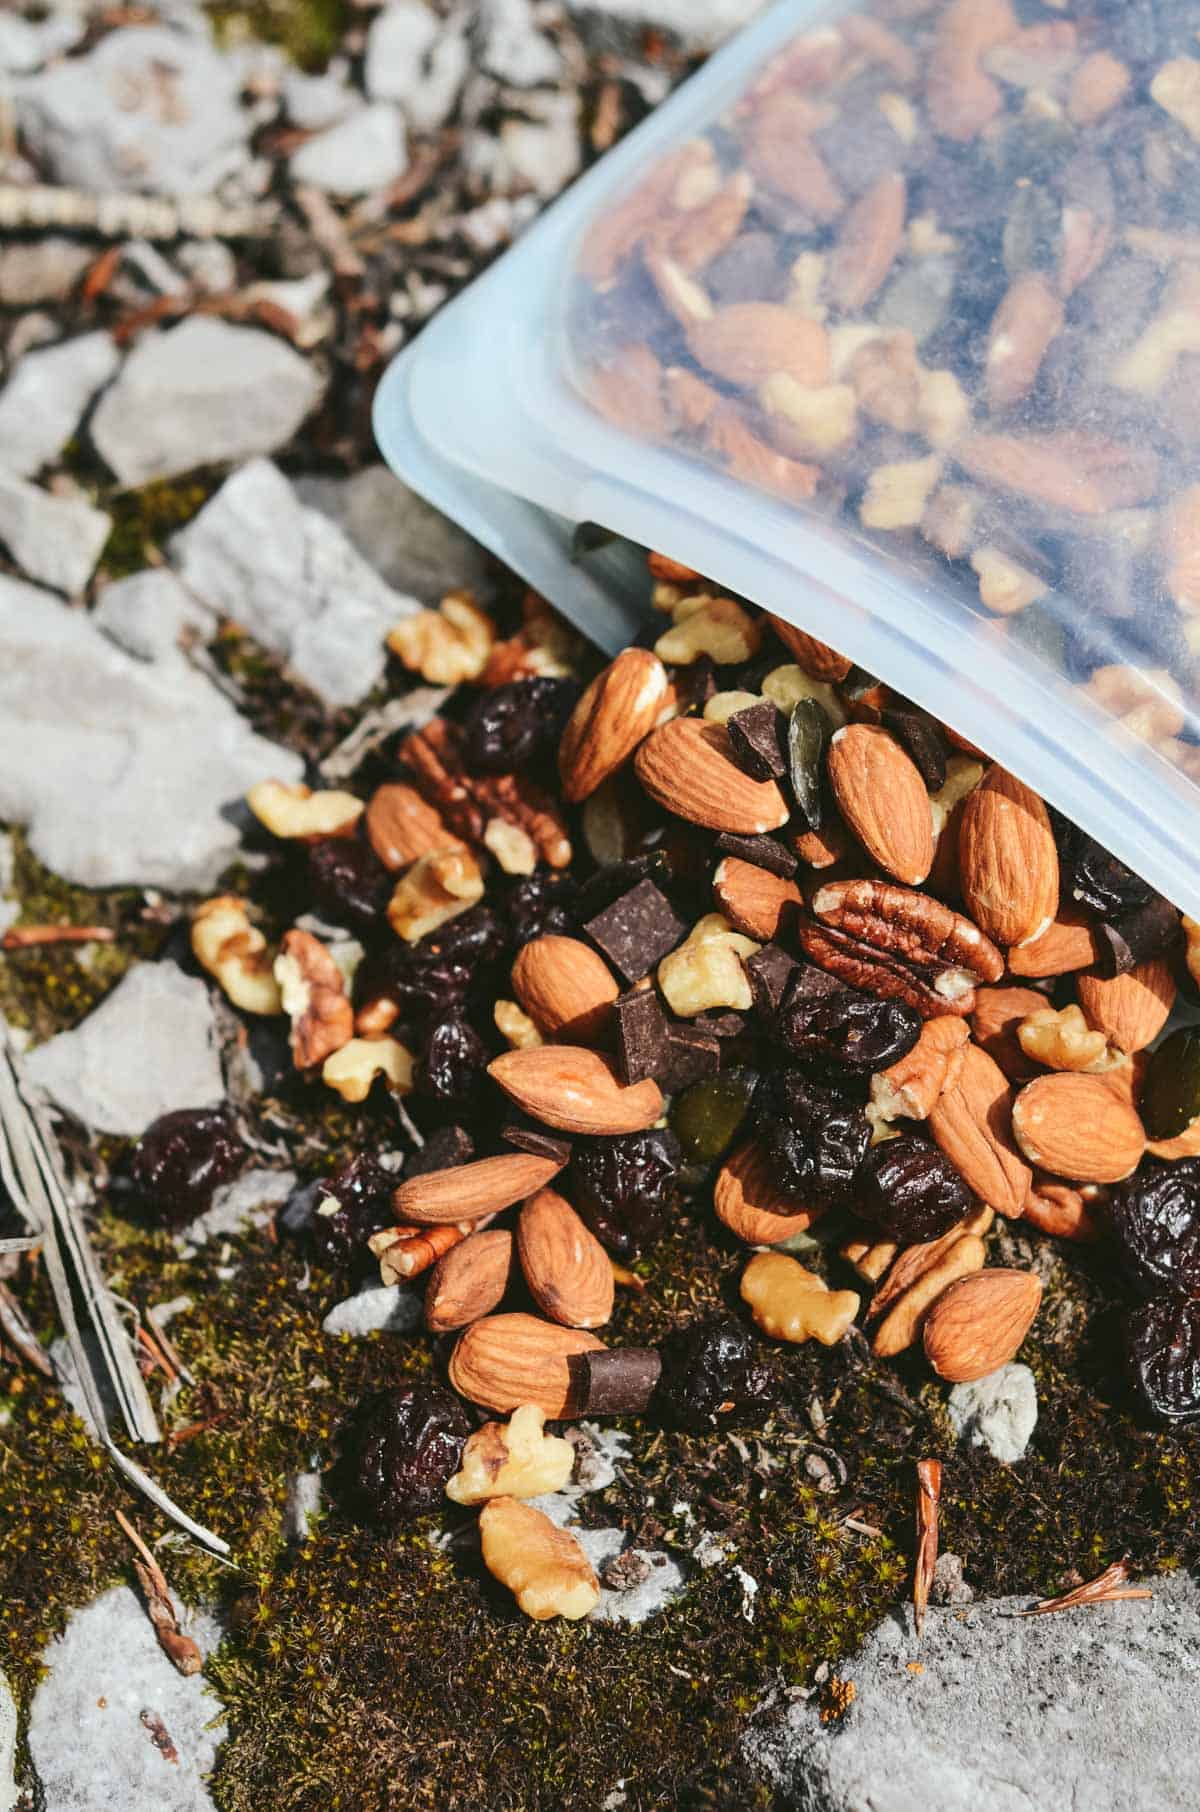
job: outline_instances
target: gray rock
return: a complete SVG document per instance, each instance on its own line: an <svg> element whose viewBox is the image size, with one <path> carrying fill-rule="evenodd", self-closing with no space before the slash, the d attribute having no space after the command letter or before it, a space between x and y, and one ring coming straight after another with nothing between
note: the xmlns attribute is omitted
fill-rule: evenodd
<svg viewBox="0 0 1200 1812"><path fill-rule="evenodd" d="M361 106L361 96L344 78L329 71L320 75L306 75L296 70L289 70L284 78L282 88L284 106L290 123L304 130L319 131L336 123Z"/></svg>
<svg viewBox="0 0 1200 1812"><path fill-rule="evenodd" d="M82 335L55 346L27 353L18 363L0 394L0 467L27 477L58 456L97 390L112 377L120 361L113 338L103 331Z"/></svg>
<svg viewBox="0 0 1200 1812"><path fill-rule="evenodd" d="M529 97L522 110L524 116L504 120L498 139L508 166L507 181L516 180L546 200L553 198L578 172L581 162L579 99L574 93L542 93Z"/></svg>
<svg viewBox="0 0 1200 1812"><path fill-rule="evenodd" d="M104 586L93 609L93 620L112 640L140 661L168 660L176 654L185 631L208 634L215 628L214 614L196 601L174 575L164 568L152 568Z"/></svg>
<svg viewBox="0 0 1200 1812"><path fill-rule="evenodd" d="M889 1615L839 1675L855 1682L856 1698L840 1726L823 1725L815 1702L797 1703L780 1723L751 1731L744 1748L786 1806L828 1812L1051 1812L1127 1812L1134 1807L1153 1807L1155 1812L1190 1812L1200 1801L1200 1589L1193 1580L1176 1575L1151 1582L1155 1597L1027 1620L1015 1615L1028 1601L1014 1598L928 1613L923 1641L917 1644L908 1612Z"/></svg>
<svg viewBox="0 0 1200 1812"><path fill-rule="evenodd" d="M413 130L428 134L445 124L458 102L470 65L470 51L461 16L442 21L424 0L394 0L374 17L367 36L364 76L367 93L372 99L400 103Z"/></svg>
<svg viewBox="0 0 1200 1812"><path fill-rule="evenodd" d="M321 1327L326 1334L361 1338L376 1332L403 1333L419 1327L423 1319L422 1294L409 1285L377 1286L366 1287L338 1304L325 1315Z"/></svg>
<svg viewBox="0 0 1200 1812"><path fill-rule="evenodd" d="M294 1474L289 1480L282 1519L282 1532L284 1541L293 1545L303 1544L320 1512L322 1500L322 1474L316 1470Z"/></svg>
<svg viewBox="0 0 1200 1812"><path fill-rule="evenodd" d="M434 606L449 589L468 588L485 601L492 589L488 556L481 546L382 465L374 465L347 479L301 478L295 486L302 501L333 521L389 585Z"/></svg>
<svg viewBox="0 0 1200 1812"><path fill-rule="evenodd" d="M340 196L354 196L385 187L402 177L407 166L406 134L402 116L391 104L380 102L362 108L340 123L318 134L293 153L288 166L293 182L312 185Z"/></svg>
<svg viewBox="0 0 1200 1812"><path fill-rule="evenodd" d="M973 1446L985 1446L997 1460L1014 1464L1024 1456L1038 1419L1038 1403L1035 1379L1029 1366L1010 1362L978 1381L954 1385L947 1402L947 1410L956 1434Z"/></svg>
<svg viewBox="0 0 1200 1812"><path fill-rule="evenodd" d="M629 1548L619 1545L616 1553L601 1558L601 1598L591 1615L591 1621L640 1624L661 1611L684 1591L687 1581L676 1560L663 1551ZM589 1536L617 1534L621 1545L625 1538L622 1531L575 1531L595 1567L598 1559L589 1546Z"/></svg>
<svg viewBox="0 0 1200 1812"><path fill-rule="evenodd" d="M0 538L18 565L32 578L72 595L81 591L90 577L111 529L111 518L79 498L55 496L38 486L0 471Z"/></svg>
<svg viewBox="0 0 1200 1812"><path fill-rule="evenodd" d="M18 1797L15 1782L15 1755L18 1723L16 1705L4 1675L0 1672L0 1812L13 1812Z"/></svg>
<svg viewBox="0 0 1200 1812"><path fill-rule="evenodd" d="M214 1106L224 1099L214 1016L206 984L183 973L173 962L137 963L99 1006L74 1029L57 1035L24 1057L25 1074L59 1106L93 1130L129 1136L139 1135L156 1117L176 1109Z"/></svg>
<svg viewBox="0 0 1200 1812"><path fill-rule="evenodd" d="M569 10L574 13L597 16L633 26L646 25L674 33L689 45L702 49L713 49L749 21L765 5L765 0L567 0Z"/></svg>
<svg viewBox="0 0 1200 1812"><path fill-rule="evenodd" d="M557 83L562 73L562 62L559 51L539 29L531 0L479 0L478 12L480 44L478 62L484 72L515 88Z"/></svg>
<svg viewBox="0 0 1200 1812"><path fill-rule="evenodd" d="M185 1678L176 1671L158 1645L143 1604L128 1586L117 1586L72 1616L63 1635L48 1646L42 1659L49 1672L34 1696L29 1725L30 1751L47 1807L54 1812L114 1812L114 1808L155 1808L155 1812L210 1812L213 1804L206 1786L222 1738L221 1705L202 1675ZM175 1600L185 1629L208 1654L221 1639L220 1625L203 1613L191 1615ZM153 1740L164 1731L176 1754L170 1758Z"/></svg>
<svg viewBox="0 0 1200 1812"><path fill-rule="evenodd" d="M0 70L16 75L34 71L50 58L72 47L82 36L86 28L85 19L63 11L37 23L12 15L0 15Z"/></svg>
<svg viewBox="0 0 1200 1812"><path fill-rule="evenodd" d="M274 1219L277 1208L285 1202L296 1185L296 1174L289 1170L279 1172L255 1167L216 1191L210 1207L180 1230L176 1240L181 1249L190 1253L217 1239L239 1234L247 1229L264 1227Z"/></svg>
<svg viewBox="0 0 1200 1812"><path fill-rule="evenodd" d="M251 784L267 776L296 781L303 772L301 758L255 735L213 684L180 660L148 666L117 649L84 613L70 609L49 594L0 575L0 819L28 826L34 854L61 877L90 887L134 883L182 890L212 886L240 848L237 824L229 814Z"/></svg>
<svg viewBox="0 0 1200 1812"><path fill-rule="evenodd" d="M243 161L252 118L239 106L237 71L233 64L201 40L157 25L113 30L86 56L64 60L17 85L17 121L38 163L53 181L90 191L131 190L177 196L208 192Z"/></svg>
<svg viewBox="0 0 1200 1812"><path fill-rule="evenodd" d="M123 485L135 486L207 465L237 460L272 451L288 440L318 401L323 386L316 372L298 353L268 332L197 315L162 333L147 335L129 357L116 381L101 399L90 426L97 450Z"/></svg>
<svg viewBox="0 0 1200 1812"><path fill-rule="evenodd" d="M323 516L304 507L289 481L267 460L255 460L238 471L171 544L170 554L187 586L218 611L234 617L265 647L285 657L294 673L331 706L357 703L383 676L386 632L403 616L417 608L416 601L392 590L362 559L346 537Z"/></svg>
<svg viewBox="0 0 1200 1812"><path fill-rule="evenodd" d="M26 242L16 242L0 248L0 304L24 308L45 302L65 300L93 258L91 245L54 235Z"/></svg>

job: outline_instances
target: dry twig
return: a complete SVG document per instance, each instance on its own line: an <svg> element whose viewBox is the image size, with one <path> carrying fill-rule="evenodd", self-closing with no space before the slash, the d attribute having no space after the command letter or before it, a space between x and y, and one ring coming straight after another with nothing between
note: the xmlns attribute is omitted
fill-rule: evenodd
<svg viewBox="0 0 1200 1812"><path fill-rule="evenodd" d="M111 928L94 926L55 925L43 924L10 927L0 939L0 948L8 950L55 944L78 944L96 942L114 942L116 934Z"/></svg>
<svg viewBox="0 0 1200 1812"><path fill-rule="evenodd" d="M916 1533L917 1537L912 1595L917 1635L921 1636L938 1554L938 1526L942 1473L941 1461L923 1460L917 1463Z"/></svg>
<svg viewBox="0 0 1200 1812"><path fill-rule="evenodd" d="M47 1377L54 1377L53 1366L25 1317L20 1305L4 1283L0 1281L0 1333L23 1360Z"/></svg>
<svg viewBox="0 0 1200 1812"><path fill-rule="evenodd" d="M166 1580L154 1557L134 1527L119 1509L114 1514L118 1523L135 1548L137 1556L133 1563L146 1603L148 1613L160 1646L178 1672L185 1676L191 1676L199 1672L203 1664L203 1657L196 1642L181 1630Z"/></svg>
<svg viewBox="0 0 1200 1812"><path fill-rule="evenodd" d="M1017 1613L1022 1616L1038 1616L1076 1607L1128 1599L1152 1599L1153 1593L1148 1588L1128 1586L1131 1570L1129 1560L1123 1559L1114 1563L1094 1579L1056 1597L1041 1600L1028 1610Z"/></svg>

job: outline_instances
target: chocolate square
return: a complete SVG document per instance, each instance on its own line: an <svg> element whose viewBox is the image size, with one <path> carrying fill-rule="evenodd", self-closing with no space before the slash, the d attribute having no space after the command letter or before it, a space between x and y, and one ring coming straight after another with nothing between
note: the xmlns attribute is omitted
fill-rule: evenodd
<svg viewBox="0 0 1200 1812"><path fill-rule="evenodd" d="M719 1039L735 1038L746 1032L750 1023L748 1014L733 1009L713 1008L700 1013L692 1019L691 1024L700 1030L711 1033Z"/></svg>
<svg viewBox="0 0 1200 1812"><path fill-rule="evenodd" d="M759 781L782 778L787 771L787 761L783 746L782 732L783 720L775 704L769 698L734 714L726 721L733 757L744 771Z"/></svg>
<svg viewBox="0 0 1200 1812"><path fill-rule="evenodd" d="M644 880L584 925L584 929L601 952L630 983L637 982L649 973L660 960L683 941L688 928L675 912L666 896L650 880Z"/></svg>
<svg viewBox="0 0 1200 1812"><path fill-rule="evenodd" d="M744 962L756 1009L762 1014L773 1013L781 1003L794 973L799 967L799 963L778 944L769 943Z"/></svg>
<svg viewBox="0 0 1200 1812"><path fill-rule="evenodd" d="M618 1066L623 1080L628 1086L657 1075L666 1061L668 1025L660 1000L652 987L623 994L614 1005L617 1027L617 1046Z"/></svg>
<svg viewBox="0 0 1200 1812"><path fill-rule="evenodd" d="M733 833L722 833L717 840L717 847L721 852L760 867L782 878L791 878L798 872L799 858L775 838L767 835L740 835Z"/></svg>
<svg viewBox="0 0 1200 1812"><path fill-rule="evenodd" d="M718 1072L720 1065L720 1040L712 1033L690 1024L678 1022L669 1025L665 1063L656 1078L664 1094L677 1093Z"/></svg>

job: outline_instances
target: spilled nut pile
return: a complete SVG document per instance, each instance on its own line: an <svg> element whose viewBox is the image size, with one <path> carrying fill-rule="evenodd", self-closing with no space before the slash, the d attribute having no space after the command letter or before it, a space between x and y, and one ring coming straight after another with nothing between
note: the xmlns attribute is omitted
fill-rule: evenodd
<svg viewBox="0 0 1200 1812"><path fill-rule="evenodd" d="M856 1341L884 1360L918 1346L940 1379L976 1381L1014 1357L1039 1310L1039 1277L987 1261L997 1216L1067 1241L1105 1241L1128 1284L1131 1375L1148 1411L1167 1420L1200 1417L1200 1038L1185 1028L1159 1042L1177 995L1200 977L1200 929L979 751L805 632L709 589L699 575L651 555L661 633L620 655L580 691L539 603L511 642L463 595L399 627L391 643L411 671L460 686L440 717L398 739L370 796L264 782L249 793L251 810L300 859L313 913L271 950L243 898L222 895L195 912L193 950L239 1009L288 1016L294 1065L353 1105L384 1089L413 1112L423 1140L398 1170L366 1151L323 1180L310 1236L315 1261L356 1277L373 1264L386 1284L425 1276L425 1326L446 1345L447 1388L414 1381L366 1403L338 1462L348 1499L387 1522L452 1502L480 1506L483 1560L532 1618L586 1615L599 1586L577 1540L525 1501L567 1484L573 1449L544 1422L635 1414L697 1431L761 1422L787 1389L787 1344ZM659 1237L685 1196L745 1245L740 1315L682 1325L656 1348L608 1347L602 1334L633 1260ZM228 1171L216 1116L179 1114L149 1128L131 1158L144 1193L178 1202Z"/></svg>

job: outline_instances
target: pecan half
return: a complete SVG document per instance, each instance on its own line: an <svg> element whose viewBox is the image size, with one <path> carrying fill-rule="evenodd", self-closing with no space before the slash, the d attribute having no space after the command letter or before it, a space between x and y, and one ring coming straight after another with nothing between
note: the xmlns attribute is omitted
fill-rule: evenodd
<svg viewBox="0 0 1200 1812"><path fill-rule="evenodd" d="M926 1020L947 1015L968 1016L974 1008L975 985L962 969L918 970L870 944L813 919L800 918L796 926L796 939L809 959L850 986L883 999L902 1001Z"/></svg>
<svg viewBox="0 0 1200 1812"><path fill-rule="evenodd" d="M499 820L525 835L541 860L554 869L568 866L573 853L565 822L556 804L544 791L521 775L475 776L467 774L461 756L461 730L443 719L435 717L425 728L406 737L397 753L412 771L422 794L458 836L491 848L505 866L495 834L488 836L488 826Z"/></svg>
<svg viewBox="0 0 1200 1812"><path fill-rule="evenodd" d="M816 919L919 968L943 970L936 988L940 995L954 994L956 984L949 978L960 973L964 989L976 983L1000 981L1005 969L1004 956L972 921L931 896L897 884L872 879L856 879L830 883L817 890L810 907Z"/></svg>

